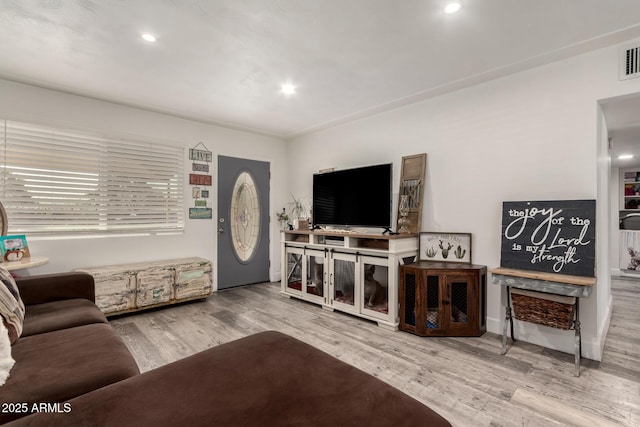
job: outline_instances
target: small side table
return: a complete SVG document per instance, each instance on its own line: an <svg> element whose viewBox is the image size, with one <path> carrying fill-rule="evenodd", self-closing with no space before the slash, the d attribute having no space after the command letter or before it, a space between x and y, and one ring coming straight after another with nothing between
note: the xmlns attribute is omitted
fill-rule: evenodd
<svg viewBox="0 0 640 427"><path fill-rule="evenodd" d="M575 312L573 322L573 328L575 332L574 348L575 358L575 376L579 376L580 372L581 346L581 336L579 314L579 299L589 297L596 282L596 278L557 274L505 268L495 268L490 270L494 283L506 287L507 298L505 322L503 326L502 347L501 355L507 353L507 332L510 331L511 340L515 342L513 327L513 318L512 314L510 289L513 288L563 296L575 297Z"/></svg>
<svg viewBox="0 0 640 427"><path fill-rule="evenodd" d="M34 256L29 257L25 257L18 261L2 262L0 265L9 271L21 270L24 269L31 268L47 264L49 261L49 257Z"/></svg>

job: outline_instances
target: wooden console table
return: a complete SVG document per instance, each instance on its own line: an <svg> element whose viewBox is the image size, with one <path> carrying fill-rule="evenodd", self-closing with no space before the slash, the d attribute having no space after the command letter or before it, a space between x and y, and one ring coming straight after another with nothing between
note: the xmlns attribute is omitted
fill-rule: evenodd
<svg viewBox="0 0 640 427"><path fill-rule="evenodd" d="M515 342L511 304L511 288L539 292L547 294L569 297L575 297L575 308L572 328L575 332L575 342L574 346L575 360L575 376L579 376L580 372L581 346L581 336L579 314L579 299L589 297L596 282L596 278L556 274L506 268L495 268L490 270L493 279L493 283L505 287L507 292L507 299L505 323L503 327L502 346L501 354L507 354L507 333L509 327L512 342Z"/></svg>

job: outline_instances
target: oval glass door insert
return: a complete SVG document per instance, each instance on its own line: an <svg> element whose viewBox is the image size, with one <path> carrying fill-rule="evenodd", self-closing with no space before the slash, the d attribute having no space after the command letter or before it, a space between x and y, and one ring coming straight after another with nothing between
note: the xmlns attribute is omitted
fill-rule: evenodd
<svg viewBox="0 0 640 427"><path fill-rule="evenodd" d="M241 172L234 185L231 203L230 222L231 236L235 252L239 260L244 263L248 263L253 256L257 248L258 244L260 228L260 210L257 189L252 176L246 172Z"/></svg>

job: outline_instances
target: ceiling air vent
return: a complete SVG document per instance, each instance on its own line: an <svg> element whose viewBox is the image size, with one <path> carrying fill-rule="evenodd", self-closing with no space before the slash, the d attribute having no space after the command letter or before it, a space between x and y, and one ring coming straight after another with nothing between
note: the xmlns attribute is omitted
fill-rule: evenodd
<svg viewBox="0 0 640 427"><path fill-rule="evenodd" d="M629 47L629 46L621 48L620 53L620 61L619 76L621 80L640 77L640 41L633 47Z"/></svg>

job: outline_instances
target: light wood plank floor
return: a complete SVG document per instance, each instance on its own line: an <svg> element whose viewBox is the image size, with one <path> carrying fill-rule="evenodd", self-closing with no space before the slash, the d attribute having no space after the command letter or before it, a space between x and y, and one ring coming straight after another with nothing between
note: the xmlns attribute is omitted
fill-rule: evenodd
<svg viewBox="0 0 640 427"><path fill-rule="evenodd" d="M111 323L129 347L143 372L211 347L264 330L279 330L308 343L383 380L426 404L448 419L455 426L640 426L640 281L613 278L614 308L602 363L584 360L580 377L574 377L573 356L519 341L504 357L500 355L501 337L488 332L480 338L422 338L403 332L388 331L370 322L282 296L277 283L261 284L217 292L206 300L111 319Z"/></svg>

